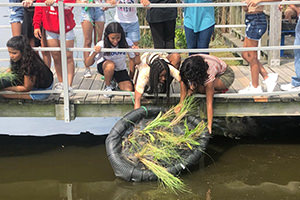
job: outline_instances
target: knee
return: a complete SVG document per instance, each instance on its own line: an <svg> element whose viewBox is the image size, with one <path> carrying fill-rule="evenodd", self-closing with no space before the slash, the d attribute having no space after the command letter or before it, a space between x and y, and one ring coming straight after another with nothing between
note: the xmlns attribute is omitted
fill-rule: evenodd
<svg viewBox="0 0 300 200"><path fill-rule="evenodd" d="M115 67L115 66L114 62L110 61L105 61L103 64L103 71L114 71Z"/></svg>

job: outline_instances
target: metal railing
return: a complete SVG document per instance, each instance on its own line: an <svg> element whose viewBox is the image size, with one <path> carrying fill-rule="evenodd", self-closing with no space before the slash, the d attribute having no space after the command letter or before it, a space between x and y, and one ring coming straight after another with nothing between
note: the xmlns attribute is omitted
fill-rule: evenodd
<svg viewBox="0 0 300 200"><path fill-rule="evenodd" d="M65 39L65 24L63 12L65 6L80 7L112 7L110 4L104 3L91 4L89 3L65 3L61 0L59 2L54 4L54 6L58 6L59 11L60 31L60 47L53 48L47 47L38 47L34 49L38 51L61 51L63 79L64 91L63 89L64 97L64 112L65 122L70 122L70 105L68 87L69 89L67 78L67 70L66 51L78 51L82 52L84 51L88 52L93 51L93 48L66 48ZM300 49L300 45L296 45L283 46L273 45L271 46L248 47L226 48L193 49L120 49L102 48L101 51L104 52L153 52L184 53L213 52L229 52L256 51L269 51L293 49ZM211 7L209 6L218 7L230 7L237 6L235 7L246 6L246 3L238 2L230 3L191 3L157 4L151 4L146 7ZM119 91L114 91L110 92L95 90L74 90L74 93L101 94L110 94L127 96L131 96L133 92ZM300 4L300 1L283 1L281 2L268 2L260 3L260 5L266 5L273 6L293 4ZM113 7L143 7L141 4L118 4ZM239 27L237 28L245 27L245 25L216 25L216 28L228 28ZM273 92L264 94L264 96L291 94L294 92ZM34 91L28 92L29 94L38 93L60 93L60 91L54 90L49 91ZM6 6L22 6L22 3L0 3L0 7ZM215 97L233 97L238 94L216 94ZM47 6L43 3L34 3L33 6ZM239 94L239 96L252 96L256 94L247 94L243 95ZM16 93L7 91L5 92L0 92L2 94ZM179 97L179 94L172 94L171 97ZM0 51L7 51L7 48L0 48ZM206 95L197 94L198 97L203 97ZM273 16L274 10L269 14ZM270 35L273 34L271 27ZM271 22L270 26L275 26ZM158 96L164 96L162 93Z"/></svg>

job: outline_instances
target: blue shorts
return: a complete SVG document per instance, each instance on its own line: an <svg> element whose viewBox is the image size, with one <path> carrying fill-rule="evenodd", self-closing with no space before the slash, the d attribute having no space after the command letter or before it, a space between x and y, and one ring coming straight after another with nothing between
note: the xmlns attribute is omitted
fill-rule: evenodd
<svg viewBox="0 0 300 200"><path fill-rule="evenodd" d="M48 98L50 95L50 93L44 93L46 94L39 93L41 94L29 94L32 100L42 100ZM51 90L53 85L53 82L50 87L46 88L34 88L30 91L38 91L47 90Z"/></svg>
<svg viewBox="0 0 300 200"><path fill-rule="evenodd" d="M259 13L255 14L246 14L245 16L246 32L245 30L246 37L252 40L260 40L264 33L266 32L267 28L267 22L266 17L264 13Z"/></svg>
<svg viewBox="0 0 300 200"><path fill-rule="evenodd" d="M134 42L138 42L140 39L140 31L139 22L137 21L138 22L130 23L120 23L126 35L126 37L128 37L130 39Z"/></svg>
<svg viewBox="0 0 300 200"><path fill-rule="evenodd" d="M8 8L10 9L10 21L8 22L13 23L15 23L20 22L20 24L23 20L24 10L22 6L21 7L13 6ZM18 0L9 0L9 3L19 3L22 1Z"/></svg>
<svg viewBox="0 0 300 200"><path fill-rule="evenodd" d="M47 40L54 39L60 40L60 34L54 33L55 32L45 31L46 37ZM74 40L75 38L75 36L74 29L70 30L72 31L67 32L65 38L66 36L66 40Z"/></svg>
<svg viewBox="0 0 300 200"><path fill-rule="evenodd" d="M103 10L99 7L89 7L87 11L85 11L85 7L82 7L81 12L81 22L85 21L96 22L105 22L105 15Z"/></svg>

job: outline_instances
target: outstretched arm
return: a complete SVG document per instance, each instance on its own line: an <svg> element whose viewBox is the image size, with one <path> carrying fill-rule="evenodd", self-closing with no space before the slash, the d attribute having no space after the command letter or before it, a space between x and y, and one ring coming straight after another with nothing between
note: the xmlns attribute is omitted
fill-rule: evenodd
<svg viewBox="0 0 300 200"><path fill-rule="evenodd" d="M214 91L214 87L213 82L208 83L205 87L206 97L207 116L207 120L208 124L207 127L210 134L212 133L212 129L213 115L213 101Z"/></svg>

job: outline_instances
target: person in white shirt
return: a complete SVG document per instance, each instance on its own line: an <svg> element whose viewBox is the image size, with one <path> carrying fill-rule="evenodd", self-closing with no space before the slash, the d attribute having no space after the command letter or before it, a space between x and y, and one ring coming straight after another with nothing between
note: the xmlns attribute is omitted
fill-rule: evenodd
<svg viewBox="0 0 300 200"><path fill-rule="evenodd" d="M115 80L116 81L120 90L133 91L133 85L130 77L127 70L126 60L127 52L101 52L101 48L135 48L134 44L130 39L126 38L122 26L117 22L109 23L105 29L104 35L104 39L97 43L95 47L93 52L91 52L89 56L85 61L86 66L91 66L96 60L98 72L103 75L104 75L105 87L104 91L112 91L117 87L113 84ZM128 53L129 61L129 68L134 68L135 62L134 60L135 56L135 52ZM114 95L105 95L103 96L111 98Z"/></svg>

